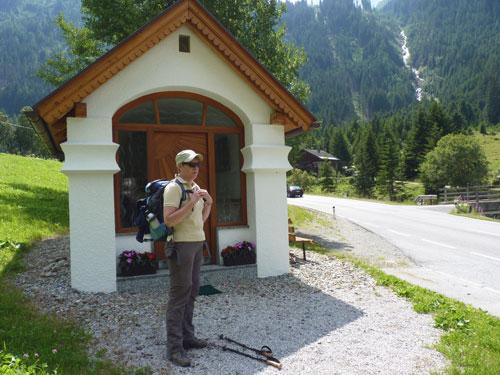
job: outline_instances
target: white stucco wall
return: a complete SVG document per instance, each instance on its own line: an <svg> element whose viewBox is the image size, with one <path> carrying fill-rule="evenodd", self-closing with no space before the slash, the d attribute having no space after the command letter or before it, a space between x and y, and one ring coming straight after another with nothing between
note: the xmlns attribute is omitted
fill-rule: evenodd
<svg viewBox="0 0 500 375"><path fill-rule="evenodd" d="M244 123L268 123L272 110L262 98L223 60L209 47L205 44L189 26L182 26L100 87L86 98L88 116L111 118L118 109L129 102L150 93L166 91L185 91L197 93L214 99L225 105L235 112ZM191 53L178 52L178 38L180 34L190 36L191 44Z"/></svg>
<svg viewBox="0 0 500 375"><path fill-rule="evenodd" d="M219 249L240 240L248 240L257 243L258 277L277 275L288 272L288 249L285 172L291 168L287 159L289 148L284 145L284 127L269 124L272 109L239 74L230 67L187 26L183 26L100 87L85 99L87 106L87 119L68 119L68 140L63 146L66 158L63 170L70 179L70 213L72 286L78 289L90 291L111 291L116 289L116 254L126 249L148 250L150 246L135 242L134 236L115 236L113 185L112 176L118 169L115 157L117 145L112 142L112 117L119 108L133 100L150 93L170 91L187 91L207 96L225 105L237 114L245 125L244 171L247 175L247 199L248 227L222 229L218 231ZM178 52L178 34L191 35L191 53ZM97 260L89 262L87 255L92 255Z"/></svg>

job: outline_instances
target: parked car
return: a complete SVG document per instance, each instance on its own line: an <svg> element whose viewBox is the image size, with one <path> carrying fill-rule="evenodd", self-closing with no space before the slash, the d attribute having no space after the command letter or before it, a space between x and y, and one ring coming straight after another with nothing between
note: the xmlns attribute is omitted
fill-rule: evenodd
<svg viewBox="0 0 500 375"><path fill-rule="evenodd" d="M302 197L304 192L302 188L300 186L292 185L291 186L287 186L287 197Z"/></svg>

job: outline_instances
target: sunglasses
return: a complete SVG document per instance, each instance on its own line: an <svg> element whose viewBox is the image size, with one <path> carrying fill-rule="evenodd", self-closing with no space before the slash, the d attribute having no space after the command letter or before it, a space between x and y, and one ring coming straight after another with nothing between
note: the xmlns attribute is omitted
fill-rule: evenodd
<svg viewBox="0 0 500 375"><path fill-rule="evenodd" d="M186 162L181 164L189 166L192 168L200 168L200 163L194 162Z"/></svg>

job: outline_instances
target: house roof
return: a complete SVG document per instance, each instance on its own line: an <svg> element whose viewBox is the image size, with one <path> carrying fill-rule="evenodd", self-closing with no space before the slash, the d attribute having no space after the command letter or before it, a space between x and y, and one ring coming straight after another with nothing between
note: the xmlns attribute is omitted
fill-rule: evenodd
<svg viewBox="0 0 500 375"><path fill-rule="evenodd" d="M292 135L318 125L314 116L281 84L196 0L180 0L174 4L87 67L37 103L27 114L55 153L62 159L62 152L60 144L66 140L66 116L86 117L86 106L82 101L98 88L181 26L187 25L224 60L274 109L270 122L284 125L286 135Z"/></svg>
<svg viewBox="0 0 500 375"><path fill-rule="evenodd" d="M331 161L340 160L338 158L322 150L304 149L304 151L309 153L318 158L324 160L333 160Z"/></svg>

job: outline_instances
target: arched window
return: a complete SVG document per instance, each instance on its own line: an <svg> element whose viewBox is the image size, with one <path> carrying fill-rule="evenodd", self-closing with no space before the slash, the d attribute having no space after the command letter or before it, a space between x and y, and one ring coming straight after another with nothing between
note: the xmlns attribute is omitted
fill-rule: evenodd
<svg viewBox="0 0 500 375"><path fill-rule="evenodd" d="M133 221L136 201L144 196L144 187L147 182L157 178L172 178L163 175L165 170L160 167L158 159L165 148L172 148L172 152L181 146L185 148L191 147L191 140L196 139L196 147L200 147L207 155L203 171L207 175L199 177L209 190L214 198L216 211L211 219L211 225L221 226L246 224L245 175L241 172L242 158L240 151L244 144L244 130L240 119L231 110L210 98L186 92L167 92L149 95L138 99L126 105L116 112L113 118L114 140L120 144L117 156L121 172L116 176L115 191L116 222L117 232L127 232L135 230ZM168 154L168 161L172 160L172 155Z"/></svg>

